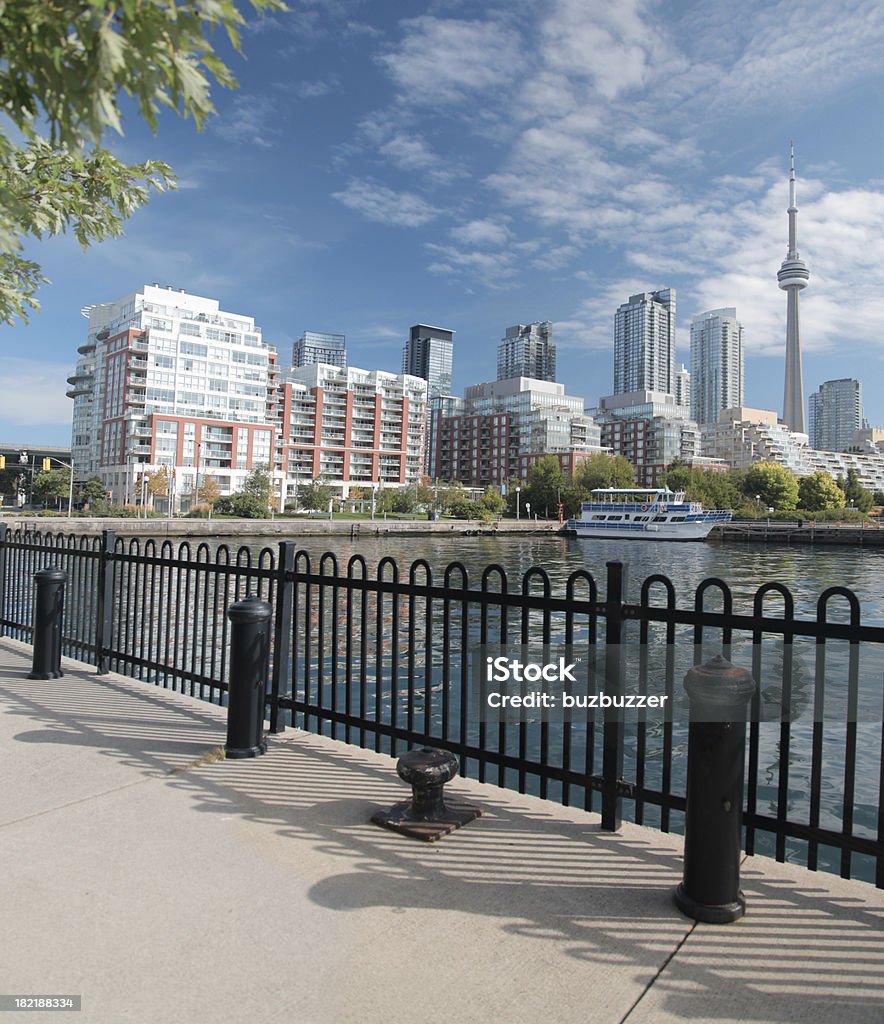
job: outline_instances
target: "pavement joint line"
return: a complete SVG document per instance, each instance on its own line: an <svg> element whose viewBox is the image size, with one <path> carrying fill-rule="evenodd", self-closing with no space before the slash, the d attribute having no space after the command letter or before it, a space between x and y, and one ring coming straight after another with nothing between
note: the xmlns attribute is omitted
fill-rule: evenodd
<svg viewBox="0 0 884 1024"><path fill-rule="evenodd" d="M85 803L147 783L165 779L176 769L172 769L160 775L154 775L139 779L67 802L5 822L0 823L0 828L5 828L32 820Z"/></svg>
<svg viewBox="0 0 884 1024"><path fill-rule="evenodd" d="M646 985L643 990L624 1016L617 1024L625 1024L644 998L659 979L672 961L678 954L697 928L699 922L693 921L692 925L657 971L654 976ZM748 854L741 852L741 865L747 860Z"/></svg>
<svg viewBox="0 0 884 1024"><path fill-rule="evenodd" d="M658 969L654 976L650 979L636 999L617 1024L625 1024L644 998L650 991L695 931L698 925L698 921L693 921L689 929Z"/></svg>

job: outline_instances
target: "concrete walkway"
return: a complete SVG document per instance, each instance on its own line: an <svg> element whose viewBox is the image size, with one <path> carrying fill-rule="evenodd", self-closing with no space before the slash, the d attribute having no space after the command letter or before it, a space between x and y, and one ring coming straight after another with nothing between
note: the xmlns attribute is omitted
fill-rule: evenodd
<svg viewBox="0 0 884 1024"><path fill-rule="evenodd" d="M370 814L407 796L391 759L298 731L272 738L267 756L246 762L217 759L225 734L224 710L65 660L65 678L46 682L27 680L31 649L8 639L0 642L0 752L3 766L0 829L3 940L0 946L0 993L82 995L82 1012L73 1019L85 1022L290 1022L314 1024L429 1022L602 1022L642 1024L689 1021L843 1024L884 1021L884 891L752 857L742 869L750 913L730 926L697 925L676 911L669 894L682 875L678 838L629 825L616 835L600 833L596 816L459 779L449 789L484 808L485 816L435 845L417 843L371 825ZM44 1019L46 1013L8 1013L0 1021Z"/></svg>

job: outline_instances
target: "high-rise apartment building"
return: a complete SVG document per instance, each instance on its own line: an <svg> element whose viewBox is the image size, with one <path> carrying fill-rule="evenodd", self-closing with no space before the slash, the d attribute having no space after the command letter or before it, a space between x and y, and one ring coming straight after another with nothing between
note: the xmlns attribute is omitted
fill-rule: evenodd
<svg viewBox="0 0 884 1024"><path fill-rule="evenodd" d="M699 426L689 416L689 408L676 403L671 393L643 390L638 392L622 393L601 398L599 407L587 411L599 425L601 432L601 444L631 462L635 468L636 482L639 486L660 486L667 468L676 458L689 465L700 457L701 451Z"/></svg>
<svg viewBox="0 0 884 1024"><path fill-rule="evenodd" d="M342 368L346 367L345 335L310 331L305 331L303 335L294 342L292 354L292 366L297 368L318 363L322 363Z"/></svg>
<svg viewBox="0 0 884 1024"><path fill-rule="evenodd" d="M691 405L691 372L682 364L678 364L675 372L674 395L675 401L677 405L689 408Z"/></svg>
<svg viewBox="0 0 884 1024"><path fill-rule="evenodd" d="M614 329L614 394L630 393L645 390L650 390L675 395L675 350L676 294L675 288L633 295L616 311Z"/></svg>
<svg viewBox="0 0 884 1024"><path fill-rule="evenodd" d="M403 374L420 377L428 382L428 399L450 394L452 385L453 347L453 331L421 324L413 326L410 330L410 336L403 349L402 368Z"/></svg>
<svg viewBox="0 0 884 1024"><path fill-rule="evenodd" d="M691 326L691 416L700 424L717 423L722 410L743 406L744 387L743 326L736 318L736 308L730 307L707 311L693 318Z"/></svg>
<svg viewBox="0 0 884 1024"><path fill-rule="evenodd" d="M526 378L509 378L468 387L463 399L450 398L434 412L432 419L434 461L427 470L437 479L459 481L469 487L501 486L511 479L524 479L531 465L546 454L558 457L564 472L572 475L579 463L600 450L600 431L591 418L584 415L582 398L565 394L565 385Z"/></svg>
<svg viewBox="0 0 884 1024"><path fill-rule="evenodd" d="M824 382L809 398L809 438L812 449L842 452L852 445L855 432L864 426L863 412L862 383L855 379L838 379Z"/></svg>
<svg viewBox="0 0 884 1024"><path fill-rule="evenodd" d="M78 480L97 474L116 502L135 503L142 474L149 470L168 469L171 487L180 499L187 495L198 497L200 476L213 476L223 494L235 491L252 468L271 466L274 439L273 400L277 370L275 350L264 342L253 318L220 310L218 300L191 295L181 290L151 284L113 302L84 307L89 324L86 342L77 349L80 355L68 395L74 400L72 455Z"/></svg>
<svg viewBox="0 0 884 1024"><path fill-rule="evenodd" d="M296 498L298 484L322 479L346 497L352 488L377 486L403 487L417 484L423 475L427 401L425 380L417 377L352 367L340 368L320 363L281 372L279 408L279 436L276 469L285 482L286 498Z"/></svg>
<svg viewBox="0 0 884 1024"><path fill-rule="evenodd" d="M497 362L497 380L504 380L516 377L523 377L554 382L556 378L556 351L552 339L552 324L549 320L526 325L518 324L506 329L505 335L498 347Z"/></svg>

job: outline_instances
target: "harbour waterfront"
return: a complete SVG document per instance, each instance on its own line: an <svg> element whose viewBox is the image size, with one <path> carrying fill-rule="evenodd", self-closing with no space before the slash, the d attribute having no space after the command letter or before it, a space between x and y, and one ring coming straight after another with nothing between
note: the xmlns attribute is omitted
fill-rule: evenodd
<svg viewBox="0 0 884 1024"><path fill-rule="evenodd" d="M678 655L674 666L626 665L625 687L661 685L675 694L688 667L721 651L759 680L765 713L752 727L748 816L757 838L747 849L805 862L807 821L822 828L810 851L821 866L837 870L841 834L854 835L852 877L874 879L881 746L882 636L878 562L873 551L826 552L744 545L605 542L586 544L553 533L504 538L446 533L429 537L299 536L277 552L280 536L251 538L250 547L235 554L244 537L157 543L132 538L72 538L75 544L19 540L34 555L11 574L18 579L59 557L73 571L71 611L79 604L86 652L143 680L186 690L219 699L226 688L224 610L254 587L275 603L284 589L294 602L294 648L275 660L279 714L286 708L304 728L395 754L394 743L442 744L461 754L467 775L491 769L501 785L580 805L609 778L640 822L679 831L683 806L686 720L682 717L627 728L622 740L623 768L600 776L601 723L570 731L533 721L506 731L482 730L467 710L468 660L484 633L482 608L501 605L495 594L505 576L506 601L514 610L508 635L561 642L561 628L572 621L579 643L629 644L639 639L659 656ZM104 626L93 638L88 605L96 586L77 576L85 566L108 566ZM777 688L786 686L805 711L782 729ZM8 624L21 623L27 637L27 592L22 588ZM775 592L757 601L757 588L788 587L796 607ZM587 603L588 575L595 580L600 604ZM826 720L813 721L822 701L824 680ZM825 606L817 605L822 592L839 587ZM348 579L349 556L359 556L353 579ZM841 714L829 715L834 696L841 697ZM496 563L489 588L481 574ZM627 559L625 588L619 584L623 558ZM655 575L653 592L638 585ZM571 574L574 596L563 601Z"/></svg>

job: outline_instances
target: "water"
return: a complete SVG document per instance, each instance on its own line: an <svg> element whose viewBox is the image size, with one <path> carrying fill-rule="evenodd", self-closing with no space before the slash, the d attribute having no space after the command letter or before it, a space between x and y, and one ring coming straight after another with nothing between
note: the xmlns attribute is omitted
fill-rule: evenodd
<svg viewBox="0 0 884 1024"><path fill-rule="evenodd" d="M769 582L781 582L793 593L797 617L815 617L817 597L830 586L848 586L860 600L863 623L884 626L884 549L796 547L750 544L625 541L595 539L583 541L550 535L499 538L427 535L410 537L364 537L355 538L295 537L298 547L313 557L332 550L343 567L353 553L365 557L371 570L384 557L396 558L401 570L416 559L425 559L436 573L455 560L466 566L471 584L478 582L485 567L493 563L505 568L512 589L519 585L523 573L539 565L549 574L555 593L563 591L568 574L580 569L589 571L603 587L606 562L617 560L627 564L628 599L637 601L641 582L650 574L661 573L674 580L678 605L692 605L695 586L708 577L719 577L730 586L734 596L734 611L752 614L751 599L758 587ZM269 538L254 545L275 547L278 538Z"/></svg>

